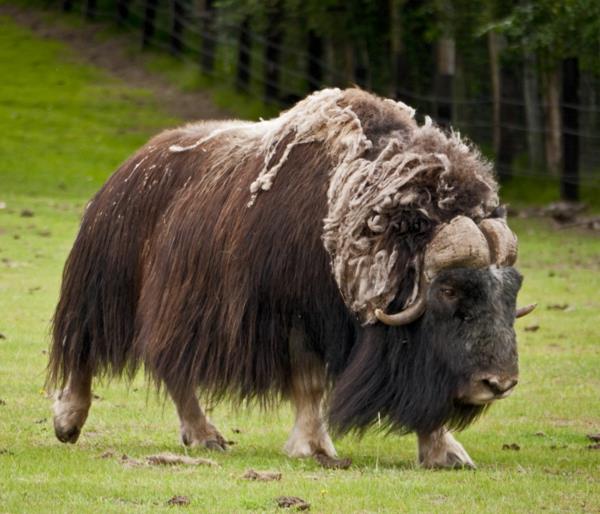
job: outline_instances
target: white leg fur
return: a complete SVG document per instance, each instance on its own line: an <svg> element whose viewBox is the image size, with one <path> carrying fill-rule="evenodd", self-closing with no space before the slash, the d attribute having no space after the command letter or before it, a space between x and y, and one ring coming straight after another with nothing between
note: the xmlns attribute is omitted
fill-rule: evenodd
<svg viewBox="0 0 600 514"><path fill-rule="evenodd" d="M91 377L84 374L71 374L67 386L57 394L53 405L54 421L54 426L56 437L62 442L75 443L87 418L91 402Z"/></svg>
<svg viewBox="0 0 600 514"><path fill-rule="evenodd" d="M290 337L290 344L292 359L292 382L291 399L296 415L295 424L284 447L285 453L291 457L309 457L321 452L331 457L336 457L336 451L327 431L327 427L321 416L321 404L325 387L325 369L323 363L319 361L314 354L303 350L302 332L294 328Z"/></svg>
<svg viewBox="0 0 600 514"><path fill-rule="evenodd" d="M475 469L476 467L474 463L463 447L446 428L442 428L429 434L418 434L418 451L419 463L426 468L466 468Z"/></svg>

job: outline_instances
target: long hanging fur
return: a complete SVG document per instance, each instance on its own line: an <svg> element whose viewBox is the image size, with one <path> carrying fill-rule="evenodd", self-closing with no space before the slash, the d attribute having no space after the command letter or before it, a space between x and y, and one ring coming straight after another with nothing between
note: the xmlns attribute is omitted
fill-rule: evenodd
<svg viewBox="0 0 600 514"><path fill-rule="evenodd" d="M207 394L266 399L288 393L290 372L288 337L292 324L301 325L310 348L326 362L332 379L344 372L362 325L374 323L374 308L406 304L414 293L419 257L437 225L460 213L479 219L488 216L497 205L497 188L488 163L456 134L446 135L429 122L419 127L409 107L355 89L316 92L274 120L255 123L237 121L197 123L156 136L118 169L87 207L79 233L65 267L59 304L55 313L49 371L49 384L64 385L72 369L84 369L95 375L133 373L142 362L155 378L175 391L200 386Z"/></svg>

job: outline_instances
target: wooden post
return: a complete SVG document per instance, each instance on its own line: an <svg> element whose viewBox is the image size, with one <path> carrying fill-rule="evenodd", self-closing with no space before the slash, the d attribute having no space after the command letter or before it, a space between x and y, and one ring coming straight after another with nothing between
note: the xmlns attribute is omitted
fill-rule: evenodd
<svg viewBox="0 0 600 514"><path fill-rule="evenodd" d="M308 86L311 92L320 88L323 82L323 70L322 63L324 52L324 47L322 38L317 35L313 30L309 30L307 35L308 53Z"/></svg>
<svg viewBox="0 0 600 514"><path fill-rule="evenodd" d="M211 75L214 70L216 43L216 33L214 28L215 20L215 9L213 0L204 0L203 5L201 23L201 54L200 59L201 69L204 74Z"/></svg>
<svg viewBox="0 0 600 514"><path fill-rule="evenodd" d="M248 90L250 79L251 55L250 24L250 17L245 17L240 26L238 34L237 65L235 85L237 90L246 92Z"/></svg>
<svg viewBox="0 0 600 514"><path fill-rule="evenodd" d="M500 139L498 153L496 157L498 170L498 174L501 180L511 179L512 175L512 170L513 162L516 152L516 147L519 135L515 134L515 127L521 124L519 107L519 103L522 99L521 95L522 91L518 78L516 65L513 63L502 62L500 65L500 89L501 93L500 108Z"/></svg>
<svg viewBox="0 0 600 514"><path fill-rule="evenodd" d="M119 25L123 26L128 18L129 16L129 0L117 0L117 21Z"/></svg>
<svg viewBox="0 0 600 514"><path fill-rule="evenodd" d="M563 130L563 162L561 180L561 198L570 201L579 201L579 137L577 132L579 128L578 110L579 102L579 67L577 58L569 58L562 61L562 108Z"/></svg>
<svg viewBox="0 0 600 514"><path fill-rule="evenodd" d="M353 45L354 55L353 63L354 65L354 82L362 88L370 89L371 85L369 57L365 41L361 41Z"/></svg>
<svg viewBox="0 0 600 514"><path fill-rule="evenodd" d="M407 89L407 67L403 37L401 11L405 0L389 0L388 6L390 27L389 26L390 38L390 66L391 70L389 95L393 98L400 98L400 89Z"/></svg>
<svg viewBox="0 0 600 514"><path fill-rule="evenodd" d="M96 0L86 0L84 11L85 18L89 20L93 20L95 18L96 12Z"/></svg>
<svg viewBox="0 0 600 514"><path fill-rule="evenodd" d="M144 17L143 23L142 38L142 47L146 48L150 45L152 37L153 37L155 28L154 25L155 21L156 13L157 0L145 0Z"/></svg>
<svg viewBox="0 0 600 514"><path fill-rule="evenodd" d="M561 166L562 158L562 148L561 139L562 131L561 127L560 94L561 85L560 72L560 67L554 64L544 72L544 93L546 136L545 144L546 154L546 165L551 174L558 177Z"/></svg>
<svg viewBox="0 0 600 514"><path fill-rule="evenodd" d="M266 41L265 45L264 82L264 99L266 103L271 103L275 102L279 99L280 91L279 85L280 71L280 63L281 45L283 37L282 26L283 11L282 2L278 1L274 6L268 17L266 32L265 37Z"/></svg>
<svg viewBox="0 0 600 514"><path fill-rule="evenodd" d="M444 126L448 126L451 124L453 115L452 103L453 89L453 82L455 71L455 43L453 38L449 37L443 37L438 41L437 48L437 71L435 83L435 91L437 98L436 116L438 123Z"/></svg>
<svg viewBox="0 0 600 514"><path fill-rule="evenodd" d="M540 96L536 55L530 51L524 52L523 71L523 87L525 106L525 112L527 123L527 134L529 161L530 167L539 172L543 168L544 164L543 133L542 112L540 106Z"/></svg>
<svg viewBox="0 0 600 514"><path fill-rule="evenodd" d="M181 55L183 48L183 20L185 15L185 11L183 3L183 0L171 0L172 14L172 20L170 34L170 51L172 55L177 56Z"/></svg>
<svg viewBox="0 0 600 514"><path fill-rule="evenodd" d="M493 145L493 151L495 156L499 155L501 136L500 129L501 125L500 114L501 89L500 72L500 66L499 55L504 42L499 35L492 31L488 32L488 48L490 64L490 72L492 93L493 111L492 115Z"/></svg>

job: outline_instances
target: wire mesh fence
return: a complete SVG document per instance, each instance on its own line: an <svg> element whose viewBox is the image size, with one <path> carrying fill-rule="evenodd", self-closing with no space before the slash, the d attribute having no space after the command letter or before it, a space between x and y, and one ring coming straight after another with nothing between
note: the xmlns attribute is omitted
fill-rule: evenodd
<svg viewBox="0 0 600 514"><path fill-rule="evenodd" d="M545 148L559 130L564 157L574 160L575 173L562 171L561 182L564 188L573 185L600 191L600 76L583 73L578 88L578 102L570 102L565 96L558 105L564 119L559 129L538 121L546 116L551 106L541 95L527 99L521 94L494 99L489 87L474 92L469 89L470 78L482 71L481 64L471 65L466 58L456 73L450 96L438 92L431 84L426 84L427 91L407 87L403 84L391 84L391 75L387 74L387 83L371 81L368 68L369 56L356 59L350 74L333 42L328 43L302 24L302 18L293 23L287 20L285 27L275 19L257 24L247 16L232 16L210 0L198 3L182 0L64 0L52 6L78 13L90 20L108 21L136 34L143 48L151 47L196 64L200 73L211 77L222 86L279 107L287 107L314 89L327 86L346 86L358 83L386 96L393 96L415 107L421 115L428 114L443 124L448 124L465 134L489 154L496 152L497 169L502 177L525 176L544 183L557 183L557 171L549 173L545 158ZM498 135L510 142L509 157L498 155ZM449 106L450 119L440 119L441 106ZM511 116L495 118L494 109L511 111ZM575 153L564 150L565 142L575 141ZM566 123L571 113L575 113L576 125ZM531 123L532 116L537 116L538 123Z"/></svg>

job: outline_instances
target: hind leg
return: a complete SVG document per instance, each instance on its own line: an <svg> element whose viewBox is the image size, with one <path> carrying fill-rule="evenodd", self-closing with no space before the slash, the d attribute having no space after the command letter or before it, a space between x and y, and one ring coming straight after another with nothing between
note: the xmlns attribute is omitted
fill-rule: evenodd
<svg viewBox="0 0 600 514"><path fill-rule="evenodd" d="M315 354L302 348L302 333L294 328L290 337L290 344L292 359L291 399L295 412L295 424L284 447L285 453L291 457L307 457L322 453L332 457L336 457L336 451L328 433L326 424L322 418L321 405L325 390L326 381L325 366Z"/></svg>
<svg viewBox="0 0 600 514"><path fill-rule="evenodd" d="M92 398L91 385L92 381L92 377L91 373L83 371L71 372L66 387L56 395L56 399L53 405L54 421L54 427L56 436L62 443L75 443L87 418Z"/></svg>
<svg viewBox="0 0 600 514"><path fill-rule="evenodd" d="M184 445L192 447L199 446L203 446L212 450L223 451L227 449L227 445L225 440L215 427L209 422L201 407L195 394L191 389L181 393L167 386L167 388L176 406L180 422L180 429L181 439Z"/></svg>

